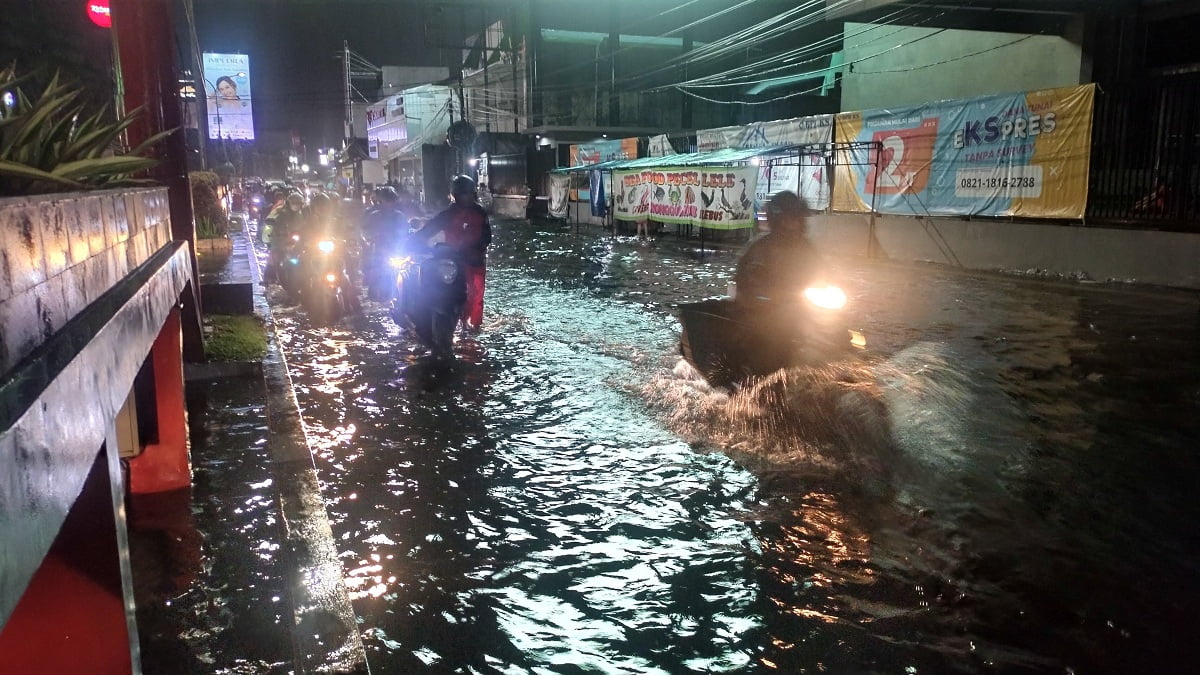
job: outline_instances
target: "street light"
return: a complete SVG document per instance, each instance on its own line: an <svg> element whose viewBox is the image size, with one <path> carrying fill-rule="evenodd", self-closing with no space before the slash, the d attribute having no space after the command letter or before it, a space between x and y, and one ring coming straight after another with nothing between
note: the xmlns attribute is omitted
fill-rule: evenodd
<svg viewBox="0 0 1200 675"><path fill-rule="evenodd" d="M310 166L306 163L302 164L300 168L302 173L307 174L308 174L310 170Z"/></svg>

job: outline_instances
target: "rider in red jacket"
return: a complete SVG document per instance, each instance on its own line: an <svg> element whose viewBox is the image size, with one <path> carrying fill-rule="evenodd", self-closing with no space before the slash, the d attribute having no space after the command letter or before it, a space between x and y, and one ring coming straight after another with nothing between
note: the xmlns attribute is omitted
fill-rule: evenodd
<svg viewBox="0 0 1200 675"><path fill-rule="evenodd" d="M444 243L456 249L465 277L467 288L467 297L461 320L462 328L479 331L483 316L483 301L486 273L486 249L493 239L487 212L478 204L475 183L469 176L461 175L453 179L451 193L453 203L432 219L422 230L420 236L430 244Z"/></svg>

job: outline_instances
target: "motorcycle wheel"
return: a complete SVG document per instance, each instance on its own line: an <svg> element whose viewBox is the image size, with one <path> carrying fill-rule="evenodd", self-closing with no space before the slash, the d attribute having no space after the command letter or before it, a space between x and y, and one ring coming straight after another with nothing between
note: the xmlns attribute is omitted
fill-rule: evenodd
<svg viewBox="0 0 1200 675"><path fill-rule="evenodd" d="M457 324L457 317L443 312L434 312L430 319L430 349L436 355L442 357L450 357L453 353L453 340L454 330Z"/></svg>

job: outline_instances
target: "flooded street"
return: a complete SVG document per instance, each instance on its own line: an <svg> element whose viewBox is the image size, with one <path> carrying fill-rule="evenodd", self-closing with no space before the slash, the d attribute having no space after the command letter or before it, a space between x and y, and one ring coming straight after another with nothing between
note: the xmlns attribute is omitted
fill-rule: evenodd
<svg viewBox="0 0 1200 675"><path fill-rule="evenodd" d="M680 367L674 304L723 294L737 260L732 250L697 258L693 243L665 236L653 244L520 222L498 223L490 260L484 332L458 344L459 363L447 373L414 356L380 304L332 328L312 326L298 308L274 309L373 672L1020 672L1149 672L1195 662L1195 599L1200 596L1196 437L1200 437L1200 338L1196 296L1050 283L884 263L832 261L833 274L850 296L851 323L866 333L871 352L860 361L782 372L737 393L711 390Z"/></svg>

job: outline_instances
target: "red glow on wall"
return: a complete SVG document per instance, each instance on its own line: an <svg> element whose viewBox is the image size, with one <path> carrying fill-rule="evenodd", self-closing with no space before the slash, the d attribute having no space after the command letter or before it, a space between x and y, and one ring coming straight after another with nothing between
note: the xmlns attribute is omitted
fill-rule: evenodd
<svg viewBox="0 0 1200 675"><path fill-rule="evenodd" d="M103 28L110 28L112 23L110 5L109 0L86 0L86 9L89 19L96 25Z"/></svg>

